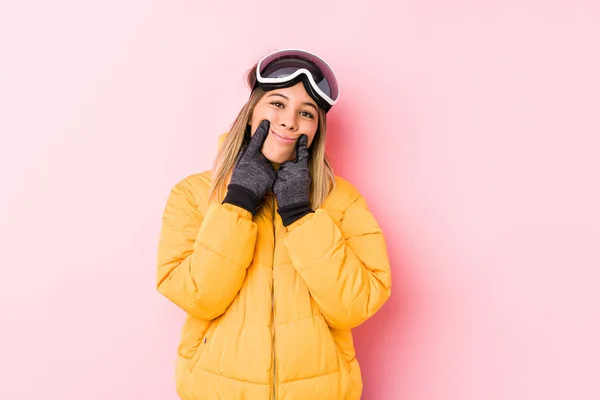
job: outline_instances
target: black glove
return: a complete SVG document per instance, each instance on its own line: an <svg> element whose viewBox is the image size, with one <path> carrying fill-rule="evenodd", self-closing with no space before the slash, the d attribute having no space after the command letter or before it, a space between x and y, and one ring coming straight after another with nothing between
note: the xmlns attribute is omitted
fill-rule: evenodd
<svg viewBox="0 0 600 400"><path fill-rule="evenodd" d="M271 164L262 153L261 149L268 134L270 125L268 120L263 120L252 137L249 143L242 151L236 162L228 188L226 196L222 203L229 203L245 209L254 215L257 209L261 204L267 191L271 189L276 178L276 173Z"/></svg>
<svg viewBox="0 0 600 400"><path fill-rule="evenodd" d="M298 139L296 145L296 160L286 162L281 165L277 173L277 178L273 187L273 191L279 205L278 212L282 219L284 226L288 226L303 216L309 213L314 212L311 208L310 197L310 188L312 180L309 171L308 161L309 155L307 147L308 139L306 135L301 135Z"/></svg>

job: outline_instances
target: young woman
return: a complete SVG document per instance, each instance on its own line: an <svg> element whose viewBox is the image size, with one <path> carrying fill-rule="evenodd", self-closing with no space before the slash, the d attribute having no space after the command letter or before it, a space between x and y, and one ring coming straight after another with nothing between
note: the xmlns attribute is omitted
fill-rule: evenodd
<svg viewBox="0 0 600 400"><path fill-rule="evenodd" d="M281 50L265 56L248 74L251 94L228 133L222 139L212 171L188 176L173 187L165 207L157 261L157 289L187 313L179 347L176 368L177 392L183 400L225 400L325 400L360 399L362 390L361 373L355 355L351 330L372 316L389 298L391 285L390 268L383 234L360 193L347 181L334 175L325 154L326 114L337 101L339 92L336 77L328 65L314 54L300 50Z"/></svg>

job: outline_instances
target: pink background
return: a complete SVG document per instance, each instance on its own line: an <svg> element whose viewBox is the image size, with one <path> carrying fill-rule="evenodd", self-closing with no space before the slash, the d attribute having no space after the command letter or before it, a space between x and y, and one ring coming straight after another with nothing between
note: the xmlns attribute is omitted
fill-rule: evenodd
<svg viewBox="0 0 600 400"><path fill-rule="evenodd" d="M283 47L302 47L324 56L338 72L342 87L342 102L330 114L329 152L337 172L354 183L364 193L387 235L393 270L393 296L379 314L355 331L358 356L364 370L364 400L600 399L600 160L600 7L596 1L372 1L353 4L343 1L266 2L120 1L58 1L3 2L0 8L0 271L0 398L34 400L176 399L172 369L184 314L155 291L155 256L160 220L169 189L184 176L210 168L219 134L225 131L248 96L242 75L264 52Z"/></svg>

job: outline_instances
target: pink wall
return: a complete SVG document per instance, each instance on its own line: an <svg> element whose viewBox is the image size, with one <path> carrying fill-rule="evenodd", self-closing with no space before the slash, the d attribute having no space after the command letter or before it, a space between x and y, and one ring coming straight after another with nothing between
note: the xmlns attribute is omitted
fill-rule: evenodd
<svg viewBox="0 0 600 400"><path fill-rule="evenodd" d="M342 86L342 103L331 113L329 151L338 173L353 181L363 192L387 234L394 275L393 297L377 316L356 330L357 353L364 369L366 400L409 399L413 400L600 399L600 319L598 285L600 278L600 52L600 7L597 2L568 0L475 2L471 1L370 1L351 5L346 1L267 2L115 1L97 2L4 2L0 8L0 236L1 256L0 399L34 400L176 399L171 376L183 313L155 291L155 255L160 219L169 188L181 177L209 168L219 134L225 131L248 95L241 75L264 52L283 47L301 47L321 53L338 71Z"/></svg>

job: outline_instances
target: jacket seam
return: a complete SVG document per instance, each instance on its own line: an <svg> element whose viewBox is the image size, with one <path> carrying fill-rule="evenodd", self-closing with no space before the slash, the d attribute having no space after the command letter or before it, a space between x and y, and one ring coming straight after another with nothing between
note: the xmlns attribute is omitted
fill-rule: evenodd
<svg viewBox="0 0 600 400"><path fill-rule="evenodd" d="M231 377L208 370L200 367L196 367L199 369L204 372L214 375L219 376L219 377L231 380L238 382L242 382L252 384L265 386L269 386L271 385L270 381L269 383L261 383L243 379L239 379Z"/></svg>
<svg viewBox="0 0 600 400"><path fill-rule="evenodd" d="M294 320L279 324L276 324L277 327L282 327L290 324L304 321L310 319L315 319L318 317L313 315L314 316L311 316L295 320Z"/></svg>
<svg viewBox="0 0 600 400"><path fill-rule="evenodd" d="M227 263L234 267L241 269L244 269L244 267L225 256L214 250L208 246L204 243L197 241L196 243L216 255L227 261Z"/></svg>
<svg viewBox="0 0 600 400"><path fill-rule="evenodd" d="M302 273L317 266L321 260L322 259L328 254L328 250L330 249L325 250L320 256L313 258L315 259L306 266L297 272ZM344 247L346 244L344 239L344 241Z"/></svg>
<svg viewBox="0 0 600 400"><path fill-rule="evenodd" d="M339 372L340 369L338 365L338 369L337 369L333 371L322 374L314 375L309 377L303 378L299 378L283 381L279 384L285 384L299 381L313 379L329 375L336 373L340 373Z"/></svg>

